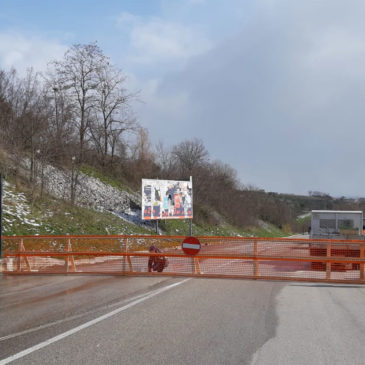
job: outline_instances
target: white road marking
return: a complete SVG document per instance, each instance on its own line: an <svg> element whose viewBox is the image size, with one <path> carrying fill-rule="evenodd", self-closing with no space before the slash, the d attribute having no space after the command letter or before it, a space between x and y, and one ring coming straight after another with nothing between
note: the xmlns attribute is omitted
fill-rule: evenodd
<svg viewBox="0 0 365 365"><path fill-rule="evenodd" d="M0 342L34 332L47 328L51 327L55 325L71 321L80 318L84 317L88 315L102 310L109 309L116 306L133 301L145 296L147 293L143 293L134 297L126 299L116 303L111 304L95 309L91 310L72 316L62 319L47 323L46 324L31 328L18 332L8 335L0 337Z"/></svg>
<svg viewBox="0 0 365 365"><path fill-rule="evenodd" d="M4 365L21 358L29 354L45 347L51 344L61 340L76 333L80 331L96 324L115 315L140 303L155 296L186 282L187 281L192 279L190 278L184 280L150 292L146 294L142 297L122 307L116 309L108 313L74 328L61 334L47 340L29 348L18 353L10 356L7 358L0 360L0 365Z"/></svg>

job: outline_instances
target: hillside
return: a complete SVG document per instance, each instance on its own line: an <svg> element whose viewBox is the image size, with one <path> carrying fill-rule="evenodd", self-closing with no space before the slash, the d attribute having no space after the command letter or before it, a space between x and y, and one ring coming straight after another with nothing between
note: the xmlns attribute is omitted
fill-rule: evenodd
<svg viewBox="0 0 365 365"><path fill-rule="evenodd" d="M44 163L39 174L41 162L36 160L37 172L31 181L29 177L29 159L25 157L17 160L17 170L14 169L14 157L3 151L0 167L5 174L3 204L3 235L55 234L155 234L155 223L142 221L140 207L141 194L138 188L132 183L106 173L94 166L83 164L80 168L71 170L67 166L57 167ZM240 215L236 215L225 207L219 211L219 205L207 204L200 201L194 203L194 215L193 234L200 235L227 236L231 235L246 236L279 236L306 232L310 223L308 212L314 209L364 210L364 199L333 198L326 194L306 196L272 193L267 193L261 190L244 189L236 193L241 202ZM159 234L178 235L186 235L190 232L188 221L164 220L159 222ZM241 223L240 216L246 218Z"/></svg>
<svg viewBox="0 0 365 365"><path fill-rule="evenodd" d="M125 206L118 210L105 209L111 201L103 198L103 191L115 188L94 177L84 177L83 182L86 186L93 181L94 187L89 201L79 199L77 204L72 204L68 201L59 197L51 196L49 192L45 193L41 197L33 192L24 180L16 187L15 181L9 177L3 181L3 235L58 234L99 234L103 235L114 234L155 234L155 227L152 222L143 222L140 218L140 212L138 208L133 209ZM209 235L224 236L228 235L243 236L253 235L268 236L279 236L283 233L273 226L264 224L260 227L249 227L243 230L223 222L219 225L193 224L193 234L198 235ZM187 235L189 230L188 221L161 221L159 225L159 233L171 235ZM91 204L91 200L98 203L92 207L86 207ZM135 202L131 205L137 206Z"/></svg>
<svg viewBox="0 0 365 365"><path fill-rule="evenodd" d="M194 136L170 146L165 146L162 141L154 145L149 138L149 133L136 118L131 107L131 102L138 99L135 93L126 89L124 73L110 62L96 43L72 45L61 59L49 63L49 69L44 73L33 72L30 68L25 75L18 75L16 70L0 70L0 172L7 180L5 204L4 227L6 234L33 233L154 233L153 225L142 222L140 218L140 199L141 179L186 180L193 176L194 206L194 233L220 235L279 235L305 231L309 227L308 219L298 218L314 209L349 209L364 210L365 199L332 198L327 194L312 192L309 197L284 194L268 193L239 180L236 171L227 163L212 159L202 140ZM161 233L173 234L187 232L187 222L170 222L160 223ZM83 97L81 104L79 97L81 89Z"/></svg>

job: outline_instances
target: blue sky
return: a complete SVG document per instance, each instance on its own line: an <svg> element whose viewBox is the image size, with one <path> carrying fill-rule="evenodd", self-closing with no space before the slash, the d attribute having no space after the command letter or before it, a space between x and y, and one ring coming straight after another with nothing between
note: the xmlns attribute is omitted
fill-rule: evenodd
<svg viewBox="0 0 365 365"><path fill-rule="evenodd" d="M310 0L304 1L282 0L219 0L79 1L38 1L0 0L0 67L7 68L13 66L22 73L29 66L44 71L49 60L61 58L69 45L97 41L104 52L128 77L128 87L131 91L140 90L140 102L135 103L134 109L140 123L148 129L153 142L163 141L166 146L195 137L202 138L213 159L220 159L235 168L242 183L255 185L268 191L306 194L310 190L318 190L338 196L365 196L363 184L365 173L362 168L364 162L365 106L365 2L357 0L348 3L341 0Z"/></svg>

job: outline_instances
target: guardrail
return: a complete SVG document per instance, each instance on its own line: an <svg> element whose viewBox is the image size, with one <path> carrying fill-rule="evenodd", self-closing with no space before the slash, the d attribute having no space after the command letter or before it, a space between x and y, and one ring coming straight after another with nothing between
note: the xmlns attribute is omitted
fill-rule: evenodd
<svg viewBox="0 0 365 365"><path fill-rule="evenodd" d="M365 284L365 241L341 241L275 238L231 237L198 237L203 246L197 256L186 256L181 249L181 244L185 236L68 236L33 236L3 237L4 249L4 274L102 274L125 275L158 275L233 278L283 280L326 282L357 283ZM148 272L148 260L153 256L168 258L169 265L162 272ZM150 253L148 249L152 245L158 247L162 253Z"/></svg>

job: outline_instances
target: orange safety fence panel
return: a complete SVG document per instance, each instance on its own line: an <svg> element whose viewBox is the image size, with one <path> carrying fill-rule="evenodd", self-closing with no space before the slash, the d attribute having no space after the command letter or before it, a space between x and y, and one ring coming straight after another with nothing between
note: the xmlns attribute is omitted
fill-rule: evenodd
<svg viewBox="0 0 365 365"><path fill-rule="evenodd" d="M185 255L181 249L181 244L185 237L181 236L85 236L66 235L68 236L25 236L3 237L4 247L4 274L66 274L82 273L134 275L166 275L212 277L223 277L284 280L356 283L365 283L364 267L365 263L365 241L341 241L280 238L230 237L198 237L201 243L201 249L198 255L193 257ZM168 266L161 272L148 272L148 259L153 256L162 256L168 259ZM148 249L152 244L161 250L160 254L151 254Z"/></svg>

